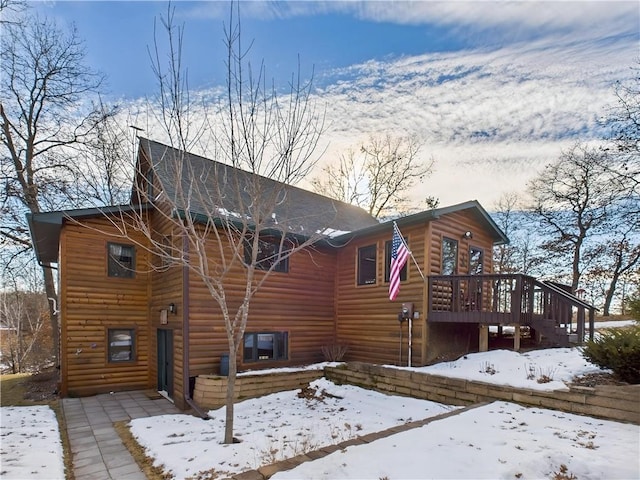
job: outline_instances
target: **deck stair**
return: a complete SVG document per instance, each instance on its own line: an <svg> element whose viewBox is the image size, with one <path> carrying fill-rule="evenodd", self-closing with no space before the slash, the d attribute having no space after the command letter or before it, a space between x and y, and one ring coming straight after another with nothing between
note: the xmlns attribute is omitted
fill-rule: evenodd
<svg viewBox="0 0 640 480"><path fill-rule="evenodd" d="M430 276L428 280L428 305L427 322L472 323L488 325L514 325L527 326L535 330L539 339L551 345L560 346L569 346L573 344L581 344L585 339L587 317L589 322L589 338L593 339L593 325L596 308L571 293L570 287L555 282L539 280L530 276L519 274L493 274L489 275L470 275Z"/></svg>
<svg viewBox="0 0 640 480"><path fill-rule="evenodd" d="M530 322L529 326L542 335L544 341L552 346L569 347L573 343L577 343L570 340L574 339L577 340L577 335L570 332L566 326L558 326L552 318L542 318L540 319L534 319Z"/></svg>

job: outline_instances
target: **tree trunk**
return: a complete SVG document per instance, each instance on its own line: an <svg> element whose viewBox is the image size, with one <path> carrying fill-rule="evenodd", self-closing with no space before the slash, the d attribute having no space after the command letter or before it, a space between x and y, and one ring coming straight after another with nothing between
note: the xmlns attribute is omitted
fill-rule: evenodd
<svg viewBox="0 0 640 480"><path fill-rule="evenodd" d="M574 247L572 263L572 276L571 293L574 295L578 288L581 274L580 269L581 250L582 242L584 237L582 232L580 236L577 240Z"/></svg>
<svg viewBox="0 0 640 480"><path fill-rule="evenodd" d="M610 309L614 294L620 274L618 272L614 272L608 290L607 290L603 307L603 316L608 317L610 314Z"/></svg>
<svg viewBox="0 0 640 480"><path fill-rule="evenodd" d="M229 359L229 369L227 381L227 386L225 406L225 427L224 444L233 444L234 420L234 397L237 368L236 355L233 348L230 348Z"/></svg>

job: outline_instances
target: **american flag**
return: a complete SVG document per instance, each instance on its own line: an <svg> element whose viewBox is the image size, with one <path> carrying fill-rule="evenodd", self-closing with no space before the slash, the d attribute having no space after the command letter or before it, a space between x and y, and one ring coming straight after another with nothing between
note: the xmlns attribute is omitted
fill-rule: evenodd
<svg viewBox="0 0 640 480"><path fill-rule="evenodd" d="M400 273L406 262L410 253L406 244L396 223L394 221L393 228L393 232L391 254L389 284L389 298L392 302L397 296L400 289Z"/></svg>

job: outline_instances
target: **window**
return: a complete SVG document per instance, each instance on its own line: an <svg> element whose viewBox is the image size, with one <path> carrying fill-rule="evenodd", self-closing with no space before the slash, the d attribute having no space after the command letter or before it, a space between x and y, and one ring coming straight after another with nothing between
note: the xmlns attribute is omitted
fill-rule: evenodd
<svg viewBox="0 0 640 480"><path fill-rule="evenodd" d="M243 358L245 362L250 362L274 360L286 360L288 357L288 332L266 332L264 333L245 333L244 338L244 349Z"/></svg>
<svg viewBox="0 0 640 480"><path fill-rule="evenodd" d="M385 244L385 282L389 282L390 272L391 255L392 245L392 241L386 241ZM400 272L400 281L406 281L407 277L407 267L408 261L403 267ZM404 238L405 242L408 245L406 237Z"/></svg>
<svg viewBox="0 0 640 480"><path fill-rule="evenodd" d="M288 272L288 258L280 259L279 258L282 253L279 251L280 245L279 239L273 238L261 238L258 243L258 249L255 268L262 270L268 270L273 266L273 271L278 272ZM245 257L245 264L250 265L252 261L252 241L250 238L245 241L244 253Z"/></svg>
<svg viewBox="0 0 640 480"><path fill-rule="evenodd" d="M371 245L369 246L358 248L358 285L368 285L376 283L376 273L377 269L376 252L376 245Z"/></svg>
<svg viewBox="0 0 640 480"><path fill-rule="evenodd" d="M135 343L135 333L134 329L108 329L108 362L127 362L135 360L135 351L134 347Z"/></svg>
<svg viewBox="0 0 640 480"><path fill-rule="evenodd" d="M134 278L135 260L134 255L135 251L133 246L113 243L108 243L108 277Z"/></svg>
<svg viewBox="0 0 640 480"><path fill-rule="evenodd" d="M456 274L457 268L458 246L458 241L447 238L443 238L442 243L442 262L441 275L452 275Z"/></svg>
<svg viewBox="0 0 640 480"><path fill-rule="evenodd" d="M469 274L475 275L479 275L483 273L483 250L476 247L470 247L469 252Z"/></svg>

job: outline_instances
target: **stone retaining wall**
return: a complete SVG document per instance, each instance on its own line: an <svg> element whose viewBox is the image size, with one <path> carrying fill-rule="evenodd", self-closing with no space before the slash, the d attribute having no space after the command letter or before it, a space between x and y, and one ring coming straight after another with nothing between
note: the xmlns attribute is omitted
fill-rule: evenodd
<svg viewBox="0 0 640 480"><path fill-rule="evenodd" d="M237 377L235 385L235 401L247 398L254 398L273 393L301 388L313 381L324 376L324 370L301 370L262 374L244 374ZM227 376L201 375L196 378L193 399L201 408L216 408L225 404L227 384Z"/></svg>
<svg viewBox="0 0 640 480"><path fill-rule="evenodd" d="M584 387L572 387L568 390L544 391L525 389L433 375L363 363L355 362L336 367L325 367L325 377L336 383L351 384L370 389L456 405L470 405L476 403L497 400L511 401L525 405L540 407L613 420L640 424L640 385Z"/></svg>
<svg viewBox="0 0 640 480"><path fill-rule="evenodd" d="M368 389L435 401L447 404L467 406L475 403L499 400L511 401L525 405L546 408L613 420L640 424L640 385L618 386L572 387L568 390L544 391L526 389L434 375L364 363L354 362L335 367L327 367L323 370L301 370L260 374L244 374L237 377L235 389L236 399L254 398L282 391L298 389L323 376L337 383L357 385ZM199 375L196 380L193 398L202 408L216 408L225 404L227 377L212 375Z"/></svg>

